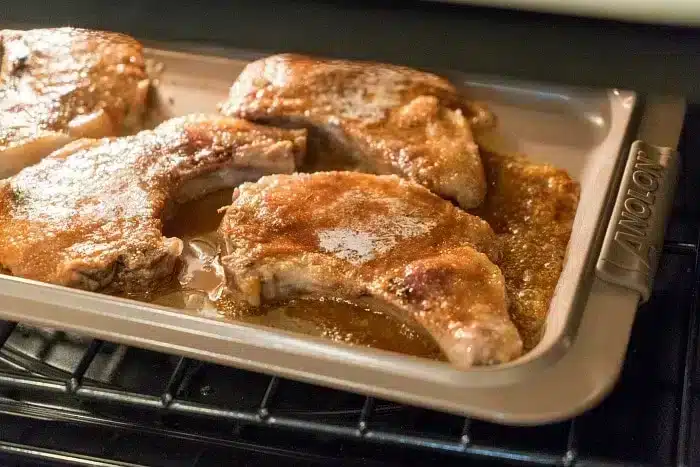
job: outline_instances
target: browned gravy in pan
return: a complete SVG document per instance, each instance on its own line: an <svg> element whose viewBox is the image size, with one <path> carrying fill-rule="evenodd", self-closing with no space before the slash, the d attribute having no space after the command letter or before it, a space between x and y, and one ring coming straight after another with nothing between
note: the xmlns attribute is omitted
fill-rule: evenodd
<svg viewBox="0 0 700 467"><path fill-rule="evenodd" d="M579 198L579 186L565 171L548 165L533 163L523 156L499 154L482 146L481 153L488 181L487 198L481 206L471 212L486 220L498 235L503 255L499 265L504 276L510 303L509 313L523 340L525 351L532 349L540 340L549 308L563 265Z"/></svg>
<svg viewBox="0 0 700 467"><path fill-rule="evenodd" d="M165 227L165 235L181 237L186 245L183 254L184 264L176 278L150 300L158 304L189 310L207 316L229 319L327 338L340 342L398 352L435 359L444 359L436 344L422 332L384 313L339 300L294 300L283 304L267 305L256 311L244 310L226 297L223 285L223 272L217 257L218 239L215 233L223 215L216 210L230 202L232 190L225 190L183 205ZM564 171L530 162L525 158L484 151L482 155L489 180L489 193L483 206L473 212L489 222L501 239L504 256L499 265L504 274L511 303L510 313L524 340L526 350L530 349L539 341L549 305L562 267L578 199L578 187Z"/></svg>

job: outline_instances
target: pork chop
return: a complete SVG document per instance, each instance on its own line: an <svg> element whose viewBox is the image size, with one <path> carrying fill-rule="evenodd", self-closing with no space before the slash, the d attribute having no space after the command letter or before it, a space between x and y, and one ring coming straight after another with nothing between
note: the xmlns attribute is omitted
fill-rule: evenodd
<svg viewBox="0 0 700 467"><path fill-rule="evenodd" d="M167 121L154 130L123 138L78 140L52 154L36 165L26 168L16 175L0 182L0 266L14 275L46 282L94 291L137 293L149 290L172 273L182 249L182 242L176 238L165 238L160 230L173 205L225 187L232 187L246 180L254 180L267 173L292 172L305 147L304 130L287 130L264 127L241 120L217 116L190 116Z"/></svg>
<svg viewBox="0 0 700 467"><path fill-rule="evenodd" d="M379 176L349 172L322 172L313 174L276 175L264 177L257 182L242 184L234 193L232 205L227 208L219 231L223 238L225 250L221 258L228 286L234 299L245 301L252 307L294 297L333 297L351 301L393 314L400 319L416 324L435 340L450 361L460 367L509 361L520 355L522 342L508 314L504 279L496 264L500 256L494 233L485 221L466 213L417 184L394 176Z"/></svg>
<svg viewBox="0 0 700 467"><path fill-rule="evenodd" d="M481 204L486 192L486 181L478 149L473 139L469 119L483 121L485 113L464 100L448 81L435 75L403 67L375 63L316 59L299 55L283 54L269 57L249 64L234 83L227 101L219 107L223 114L291 127L310 128L309 155L317 160L308 162L313 170L350 170L378 174L395 174L419 183L444 198L454 200L463 208L472 208Z"/></svg>
<svg viewBox="0 0 700 467"><path fill-rule="evenodd" d="M145 107L148 85L141 43L122 34L68 28L23 31L7 30L0 31L0 53L2 57L0 68L0 178L6 177L39 160L60 147L77 138L113 136L135 131L140 126Z"/></svg>

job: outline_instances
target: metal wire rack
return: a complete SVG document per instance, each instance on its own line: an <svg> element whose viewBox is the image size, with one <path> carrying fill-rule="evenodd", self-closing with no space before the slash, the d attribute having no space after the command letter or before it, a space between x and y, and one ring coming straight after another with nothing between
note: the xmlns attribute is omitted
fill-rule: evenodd
<svg viewBox="0 0 700 467"><path fill-rule="evenodd" d="M505 427L286 380L52 331L31 329L16 323L0 322L0 460L13 459L14 465L60 464L102 466L165 465L201 466L220 465L224 456L231 465L424 465L437 460L446 465L463 465L468 460L525 465L577 466L594 465L694 465L700 461L700 418L698 358L698 307L700 303L700 209L694 205L693 180L700 180L700 162L689 156L700 150L700 108L690 108L681 145L684 166L653 297L639 310L621 380L612 395L598 408L567 422L531 428ZM234 461L236 453L244 453L245 461Z"/></svg>

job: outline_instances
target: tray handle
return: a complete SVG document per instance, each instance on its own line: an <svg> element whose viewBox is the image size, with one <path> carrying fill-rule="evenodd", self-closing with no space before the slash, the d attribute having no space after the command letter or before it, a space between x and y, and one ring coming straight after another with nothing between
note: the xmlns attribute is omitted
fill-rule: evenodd
<svg viewBox="0 0 700 467"><path fill-rule="evenodd" d="M666 223L672 203L679 172L680 159L677 151L671 148L655 146L640 140L632 143L616 200L596 268L597 276L605 281L640 292L642 303L647 301L651 294L654 277L663 245Z"/></svg>

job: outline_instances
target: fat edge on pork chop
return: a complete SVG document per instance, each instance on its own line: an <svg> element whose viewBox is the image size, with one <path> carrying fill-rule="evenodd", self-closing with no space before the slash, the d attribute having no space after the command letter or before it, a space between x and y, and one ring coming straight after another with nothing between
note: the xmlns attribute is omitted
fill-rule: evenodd
<svg viewBox="0 0 700 467"><path fill-rule="evenodd" d="M180 239L163 237L163 222L176 204L271 173L292 173L305 150L305 131L265 127L229 117L196 115L171 120L150 131L127 137L77 140L11 178L0 181L0 266L13 275L92 291L138 293L147 291L172 274L182 249Z"/></svg>

